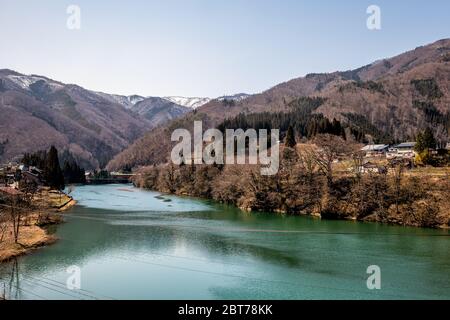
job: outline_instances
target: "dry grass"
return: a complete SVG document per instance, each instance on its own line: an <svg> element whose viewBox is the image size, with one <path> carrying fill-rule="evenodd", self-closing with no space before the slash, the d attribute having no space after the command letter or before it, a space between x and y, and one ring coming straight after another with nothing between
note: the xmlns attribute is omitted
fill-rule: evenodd
<svg viewBox="0 0 450 320"><path fill-rule="evenodd" d="M405 173L412 176L421 176L438 177L442 177L449 176L450 178L450 167L418 167L413 169L408 172Z"/></svg>
<svg viewBox="0 0 450 320"><path fill-rule="evenodd" d="M55 237L47 233L45 229L39 226L59 223L63 220L60 215L55 213L67 210L76 204L76 201L72 199L68 196L52 190L44 189L34 198L35 206L37 207L33 213L27 215L22 221L20 228L18 243L15 244L12 225L8 221L7 223L3 241L0 244L0 262L6 261L35 249L52 243L56 241Z"/></svg>
<svg viewBox="0 0 450 320"><path fill-rule="evenodd" d="M47 188L45 188L35 196L34 200L37 204L46 208L59 208L65 204L67 204L71 199L70 197L65 194L55 190L51 190Z"/></svg>
<svg viewBox="0 0 450 320"><path fill-rule="evenodd" d="M48 235L46 231L33 223L33 224L26 226L21 226L19 236L18 243L15 243L13 233L12 226L8 226L5 235L5 239L0 244L0 262L6 261L18 256L22 255L32 250L40 247L46 245L53 243L56 239L53 235ZM34 217L32 221L36 221L37 217Z"/></svg>

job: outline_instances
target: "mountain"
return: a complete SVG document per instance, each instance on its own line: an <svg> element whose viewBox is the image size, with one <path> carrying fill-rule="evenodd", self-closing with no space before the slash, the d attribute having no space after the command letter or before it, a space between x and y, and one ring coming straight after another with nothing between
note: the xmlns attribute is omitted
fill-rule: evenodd
<svg viewBox="0 0 450 320"><path fill-rule="evenodd" d="M112 157L151 129L188 112L190 109L169 102L160 98L146 98L135 95L131 96L113 95L91 91L73 84L65 84L39 75L25 75L4 68L0 73L0 143L0 163L20 158L24 153L47 149L54 144L60 151L69 150L81 163L87 163L89 168L103 167Z"/></svg>
<svg viewBox="0 0 450 320"><path fill-rule="evenodd" d="M210 98L188 97L173 96L171 97L164 97L164 99L176 104L193 109L196 109L206 104L212 100Z"/></svg>
<svg viewBox="0 0 450 320"><path fill-rule="evenodd" d="M158 126L164 124L169 121L178 118L193 110L189 107L183 106L159 97L150 97L142 100L133 105L130 110L141 118L151 121L152 126Z"/></svg>
<svg viewBox="0 0 450 320"><path fill-rule="evenodd" d="M192 111L192 107L183 105L169 100L167 98L155 97L144 97L137 95L133 95L127 96L101 93L97 93L113 103L117 103L129 110L138 117L149 121L152 128L164 124L169 121L178 118L191 111ZM201 99L199 98L182 98L186 100L181 102L186 102L189 106L189 103L195 105L194 100L187 100L190 99Z"/></svg>
<svg viewBox="0 0 450 320"><path fill-rule="evenodd" d="M432 127L439 139L448 140L450 117L450 39L443 39L428 45L422 46L394 57L380 60L354 70L332 72L332 73L311 74L285 82L259 94L249 96L243 100L232 103L225 99L215 99L197 109L195 114L190 113L180 119L175 120L147 134L117 156L108 164L108 168L113 169L129 166L137 166L165 162L170 154L171 146L170 135L174 128L192 128L193 120L203 120L203 129L217 126L226 119L235 117L241 114L288 112L292 109L292 102L302 97L321 97L325 102L312 112L323 114L331 120L335 118L343 122L362 129L368 128L389 134L393 139L400 140L414 139L418 131L428 126Z"/></svg>

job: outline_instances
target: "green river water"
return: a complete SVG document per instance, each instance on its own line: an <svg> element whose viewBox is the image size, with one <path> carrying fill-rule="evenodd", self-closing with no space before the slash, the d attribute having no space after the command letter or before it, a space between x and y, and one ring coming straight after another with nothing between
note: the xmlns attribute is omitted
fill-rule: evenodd
<svg viewBox="0 0 450 320"><path fill-rule="evenodd" d="M65 214L66 223L53 227L59 242L0 266L0 293L4 290L9 299L450 299L450 239L448 231L422 229L343 221L327 221L305 217L295 217L264 213L245 213L235 208L195 199L164 195L134 188L130 185L77 186L72 194L79 204ZM367 268L372 265L379 265L381 272L381 290L367 289ZM81 290L69 290L65 284L71 275L68 270L72 265L80 269Z"/></svg>

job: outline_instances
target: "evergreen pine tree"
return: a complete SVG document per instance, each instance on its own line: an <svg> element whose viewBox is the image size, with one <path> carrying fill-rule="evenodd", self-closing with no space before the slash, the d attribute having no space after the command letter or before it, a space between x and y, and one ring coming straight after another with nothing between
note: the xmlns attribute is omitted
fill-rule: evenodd
<svg viewBox="0 0 450 320"><path fill-rule="evenodd" d="M64 188L64 177L61 170L59 163L58 154L57 150L53 145L49 151L46 160L46 164L44 174L45 179L48 185L53 188L60 190Z"/></svg>
<svg viewBox="0 0 450 320"><path fill-rule="evenodd" d="M435 149L436 147L436 140L432 131L428 126L423 133L423 141L426 148L431 149Z"/></svg>
<svg viewBox="0 0 450 320"><path fill-rule="evenodd" d="M436 140L431 129L427 127L424 131L418 134L416 141L415 151L419 153L421 153L429 149L433 149L436 148Z"/></svg>
<svg viewBox="0 0 450 320"><path fill-rule="evenodd" d="M289 126L285 140L285 144L286 146L291 148L295 147L296 143L294 133L293 127L291 126Z"/></svg>

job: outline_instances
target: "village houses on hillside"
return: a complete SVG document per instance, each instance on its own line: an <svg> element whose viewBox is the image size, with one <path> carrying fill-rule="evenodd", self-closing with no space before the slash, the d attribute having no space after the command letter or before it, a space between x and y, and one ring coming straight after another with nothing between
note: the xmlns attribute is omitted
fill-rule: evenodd
<svg viewBox="0 0 450 320"><path fill-rule="evenodd" d="M361 173L386 173L388 170L385 165L380 165L378 160L387 159L390 165L402 163L411 168L414 164L414 160L416 156L416 153L414 149L416 144L415 142L405 142L390 147L388 144L371 144L364 146L361 150L364 154L365 160L358 170Z"/></svg>
<svg viewBox="0 0 450 320"><path fill-rule="evenodd" d="M7 163L9 164L0 165L0 192L14 194L14 190L18 190L21 182L27 183L32 183L38 186L42 186L44 183L42 170L32 166L31 167L14 163Z"/></svg>
<svg viewBox="0 0 450 320"><path fill-rule="evenodd" d="M365 158L370 158L374 157L392 159L413 159L416 155L414 148L416 144L415 142L405 142L391 147L386 144L372 144L364 146L361 150L365 153Z"/></svg>

